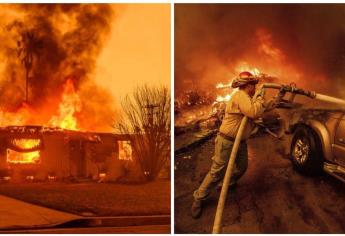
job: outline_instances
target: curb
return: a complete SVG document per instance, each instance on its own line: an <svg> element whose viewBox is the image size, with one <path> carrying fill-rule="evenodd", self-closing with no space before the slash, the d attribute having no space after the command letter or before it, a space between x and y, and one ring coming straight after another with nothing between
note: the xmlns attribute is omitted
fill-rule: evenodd
<svg viewBox="0 0 345 236"><path fill-rule="evenodd" d="M62 228L74 228L97 227L125 227L132 226L155 225L170 225L171 221L170 219L171 215L155 215L151 216L129 216L107 217L83 217L78 219L74 219L69 221L52 224L42 225L37 225L29 228L24 226L16 226L1 228L0 231L5 231L30 229L39 229Z"/></svg>

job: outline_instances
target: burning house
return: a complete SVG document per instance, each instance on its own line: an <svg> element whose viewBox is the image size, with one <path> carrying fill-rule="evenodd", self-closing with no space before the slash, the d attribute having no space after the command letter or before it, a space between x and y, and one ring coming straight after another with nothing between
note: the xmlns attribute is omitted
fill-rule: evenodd
<svg viewBox="0 0 345 236"><path fill-rule="evenodd" d="M124 173L124 162L133 160L131 148L126 135L114 134L112 125L117 114L118 109L110 92L105 88L100 87L93 78L98 56L110 31L115 8L108 4L93 5L89 4L20 4L16 5L3 5L0 9L4 14L0 21L4 26L0 31L3 42L0 52L0 56L4 61L1 67L0 90L0 178L22 179L49 180L72 178L91 178L115 180Z"/></svg>
<svg viewBox="0 0 345 236"><path fill-rule="evenodd" d="M14 180L32 179L39 180L50 180L72 178L86 178L101 179L106 176L114 180L123 175L121 162L133 160L132 154L129 142L124 135L119 135L108 133L101 133L74 131L55 128L49 128L41 126L13 126L0 128L0 168L2 171L2 177L10 177Z"/></svg>

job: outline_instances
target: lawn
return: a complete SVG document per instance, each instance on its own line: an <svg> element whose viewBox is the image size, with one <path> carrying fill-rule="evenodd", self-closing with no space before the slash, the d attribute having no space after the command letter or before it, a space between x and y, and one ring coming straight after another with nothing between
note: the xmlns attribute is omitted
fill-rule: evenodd
<svg viewBox="0 0 345 236"><path fill-rule="evenodd" d="M31 183L0 184L0 194L15 198L27 202L71 213L90 216L94 215L99 216L118 216L141 215L164 214L170 214L170 181L159 180L154 182L133 185L104 183Z"/></svg>

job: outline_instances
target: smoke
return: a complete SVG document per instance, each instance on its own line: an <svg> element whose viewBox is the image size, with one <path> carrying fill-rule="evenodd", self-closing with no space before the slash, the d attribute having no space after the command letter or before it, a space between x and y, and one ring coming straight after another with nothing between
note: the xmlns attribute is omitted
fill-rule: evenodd
<svg viewBox="0 0 345 236"><path fill-rule="evenodd" d="M274 82L286 83L294 82L298 85L321 92L329 92L341 94L341 90L337 90L345 78L345 5L337 4L190 4L176 4L175 21L175 94L179 94L186 86L194 86L198 89L206 90L212 88L218 82L228 82L242 70L250 70L255 68L262 72L280 78Z"/></svg>
<svg viewBox="0 0 345 236"><path fill-rule="evenodd" d="M104 4L7 4L0 6L0 22L2 26L0 36L2 40L0 54L2 61L0 65L2 72L0 80L0 100L1 108L10 111L15 112L22 107L25 100L26 63L29 67L29 106L37 110L43 107L47 110L56 110L66 80L71 80L82 102L83 108L77 116L86 118L91 124L104 122L114 117L114 110L112 106L112 99L108 91L97 87L92 78L98 56L110 32L115 13L111 5ZM31 57L25 61L25 57L29 53ZM86 113L97 110L98 114L92 113Z"/></svg>

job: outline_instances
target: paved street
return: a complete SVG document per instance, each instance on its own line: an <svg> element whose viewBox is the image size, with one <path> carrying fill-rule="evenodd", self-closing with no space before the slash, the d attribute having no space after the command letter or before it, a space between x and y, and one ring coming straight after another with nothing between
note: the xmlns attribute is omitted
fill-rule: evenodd
<svg viewBox="0 0 345 236"><path fill-rule="evenodd" d="M345 184L325 174L318 177L306 177L299 174L293 169L287 153L289 140L279 141L270 136L263 136L249 141L249 166L245 175L239 182L237 188L229 193L223 216L223 233L345 233ZM178 155L175 160L175 233L210 233L212 229L219 192L214 191L206 205L202 217L197 220L191 219L190 208L192 201L192 193L198 186L209 169L214 148L214 137L187 153Z"/></svg>

